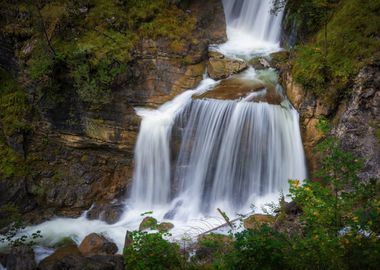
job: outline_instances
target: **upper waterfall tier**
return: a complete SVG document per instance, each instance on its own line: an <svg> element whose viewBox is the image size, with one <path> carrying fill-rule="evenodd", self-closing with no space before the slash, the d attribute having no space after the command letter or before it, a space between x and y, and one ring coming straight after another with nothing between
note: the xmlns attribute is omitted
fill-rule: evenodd
<svg viewBox="0 0 380 270"><path fill-rule="evenodd" d="M260 41L265 41L273 43L279 42L281 27L281 23L282 15L277 16L272 14L271 15L272 1L268 0L224 0L223 2L225 9L226 18L228 27L245 32Z"/></svg>
<svg viewBox="0 0 380 270"><path fill-rule="evenodd" d="M271 14L272 2L271 0L223 0L224 9L226 17L227 27L228 42L219 46L218 49L224 54L232 56L244 58L247 55L272 52L280 49L279 45L281 30L281 25L283 14L282 12L275 15Z"/></svg>

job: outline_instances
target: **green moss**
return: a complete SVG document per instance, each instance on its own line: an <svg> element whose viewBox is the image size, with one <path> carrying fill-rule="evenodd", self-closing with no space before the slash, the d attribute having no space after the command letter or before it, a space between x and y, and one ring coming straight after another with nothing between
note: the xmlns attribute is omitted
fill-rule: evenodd
<svg viewBox="0 0 380 270"><path fill-rule="evenodd" d="M8 177L13 176L24 176L26 173L26 168L24 162L24 161L21 156L14 151L6 142L5 139L0 136L0 176L4 176Z"/></svg>
<svg viewBox="0 0 380 270"><path fill-rule="evenodd" d="M15 204L11 203L8 203L1 206L0 207L0 228L3 228L13 222L19 222L21 219L21 215L19 210Z"/></svg>
<svg viewBox="0 0 380 270"><path fill-rule="evenodd" d="M29 109L27 99L24 91L20 88L15 79L13 79L11 75L3 70L0 69L0 121L3 131L5 135L10 136L17 132L27 129L28 127L25 116Z"/></svg>
<svg viewBox="0 0 380 270"><path fill-rule="evenodd" d="M29 129L29 126L26 121L25 117L29 109L25 93L24 93L10 74L0 69L0 175L10 176L17 175L25 175L25 168L23 159L14 149L9 146L6 138L20 134Z"/></svg>
<svg viewBox="0 0 380 270"><path fill-rule="evenodd" d="M62 1L49 1L43 4L39 11L34 4L29 7L34 20L34 37L36 42L33 46L33 52L27 63L30 76L41 84L58 78L66 74L66 78L61 79L66 82L71 80L80 99L94 109L98 109L111 102L112 92L112 85L118 75L126 70L127 64L133 57L133 53L139 41L143 38L152 38L165 37L172 45L173 52L181 52L185 50L184 40L190 38L196 22L193 16L164 0L106 0L94 0L82 1L64 0Z"/></svg>
<svg viewBox="0 0 380 270"><path fill-rule="evenodd" d="M377 128L375 131L375 136L378 142L380 143L380 128Z"/></svg>
<svg viewBox="0 0 380 270"><path fill-rule="evenodd" d="M318 96L329 96L331 101L338 96L344 95L347 85L358 72L360 68L367 64L372 62L376 53L379 49L379 44L377 37L380 31L380 1L365 0L358 4L356 0L341 0L334 10L333 14L327 25L327 43L325 43L325 33L323 28L317 33L312 41L307 44L297 47L293 73L295 80L300 83L308 90L313 92Z"/></svg>

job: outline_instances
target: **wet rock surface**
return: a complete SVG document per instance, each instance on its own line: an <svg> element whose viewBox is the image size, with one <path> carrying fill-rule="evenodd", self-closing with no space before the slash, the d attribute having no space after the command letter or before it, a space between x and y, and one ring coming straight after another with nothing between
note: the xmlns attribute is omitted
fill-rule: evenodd
<svg viewBox="0 0 380 270"><path fill-rule="evenodd" d="M213 89L203 94L193 96L193 99L207 99L230 100L239 100L244 99L248 101L257 102L265 102L270 104L279 105L284 100L283 96L279 94L274 84L270 82L256 78L252 75L242 73L242 74L235 75L228 79L222 81Z"/></svg>
<svg viewBox="0 0 380 270"><path fill-rule="evenodd" d="M13 247L7 257L5 267L9 270L33 270L37 269L37 266L35 262L34 253L33 249L31 247L22 245L23 246L19 246Z"/></svg>
<svg viewBox="0 0 380 270"><path fill-rule="evenodd" d="M93 233L89 235L84 239L79 247L73 244L61 247L55 250L55 252L41 261L38 266L38 269L43 270L49 270L76 269L80 270L85 269L116 270L120 270L124 269L123 258L121 255L115 255L117 248L115 244L111 242L101 235Z"/></svg>
<svg viewBox="0 0 380 270"><path fill-rule="evenodd" d="M87 213L87 218L91 220L96 219L98 219L106 222L109 224L113 224L117 222L120 218L123 213L124 209L124 205L122 204L95 204Z"/></svg>
<svg viewBox="0 0 380 270"><path fill-rule="evenodd" d="M82 269L91 270L124 270L123 261L123 257L120 255L110 256L106 256L96 255L98 256L85 257L78 255L69 255L62 258L56 260L49 265L48 266L44 265L40 265L39 268L41 270L84 270Z"/></svg>
<svg viewBox="0 0 380 270"><path fill-rule="evenodd" d="M78 248L80 252L83 256L100 255L112 255L116 253L118 249L115 243L112 242L100 234L92 233L85 237L81 243Z"/></svg>
<svg viewBox="0 0 380 270"><path fill-rule="evenodd" d="M217 80L226 78L234 74L238 73L249 67L248 66L247 63L243 60L237 59L233 59L229 58L218 52L214 51L210 51L209 54L209 60L207 64L207 70L210 77L211 78Z"/></svg>

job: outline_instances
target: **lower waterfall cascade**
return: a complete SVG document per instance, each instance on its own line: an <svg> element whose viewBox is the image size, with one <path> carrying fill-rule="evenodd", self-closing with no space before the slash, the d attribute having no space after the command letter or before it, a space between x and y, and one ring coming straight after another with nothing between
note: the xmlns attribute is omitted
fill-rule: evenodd
<svg viewBox="0 0 380 270"><path fill-rule="evenodd" d="M221 81L212 80L206 76L197 88L185 91L156 109L134 108L142 120L135 149L135 169L131 186L125 202L123 215L117 223L111 225L99 220L88 220L85 212L79 219L57 218L38 225L26 228L24 232L42 231L44 235L43 242L50 244L64 237L70 236L78 243L91 232L104 233L117 244L120 253L123 248L126 230L136 229L141 221L141 214L148 211L153 211L152 215L160 221L168 221L174 224L174 228L171 232L174 239L188 233L193 236L223 222L216 209L221 208L232 218L250 211L252 204L259 207L272 201L277 201L281 192L287 193L288 179L305 179L307 174L299 124L299 114L289 103L274 105L263 102L252 102L252 97L260 95L266 91L252 92L244 98L233 100L199 99L193 98L207 92L212 91ZM247 0L223 1L226 15L228 42L212 47L230 57L249 58L253 55L263 55L280 49L279 43L282 15L275 16L270 13L271 1ZM247 76L260 81L255 73L246 72ZM41 258L51 251L39 252Z"/></svg>

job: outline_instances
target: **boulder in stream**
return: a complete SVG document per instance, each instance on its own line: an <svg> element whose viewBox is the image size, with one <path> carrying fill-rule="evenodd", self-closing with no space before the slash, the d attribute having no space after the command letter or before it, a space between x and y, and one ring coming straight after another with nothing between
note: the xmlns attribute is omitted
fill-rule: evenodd
<svg viewBox="0 0 380 270"><path fill-rule="evenodd" d="M6 264L6 269L9 270L33 270L37 269L37 266L35 260L35 255L33 250L31 247L24 245L20 245L22 246L16 246L11 249L10 253L7 257Z"/></svg>
<svg viewBox="0 0 380 270"><path fill-rule="evenodd" d="M239 59L234 59L228 58L222 54L218 52L214 51L209 51L209 60L207 64L208 73L210 77L211 78L216 80L226 78L233 74L239 73L240 72L244 70L248 67L247 63L243 60Z"/></svg>
<svg viewBox="0 0 380 270"><path fill-rule="evenodd" d="M139 226L139 229L140 231L152 229L156 229L157 225L158 224L156 219L148 216L143 219Z"/></svg>
<svg viewBox="0 0 380 270"><path fill-rule="evenodd" d="M92 233L88 235L84 238L84 239L79 246L79 250L81 254L85 256L98 255L111 255L116 253L118 249L115 243L112 242L108 240L108 239L101 235L96 233Z"/></svg>

